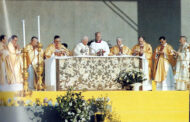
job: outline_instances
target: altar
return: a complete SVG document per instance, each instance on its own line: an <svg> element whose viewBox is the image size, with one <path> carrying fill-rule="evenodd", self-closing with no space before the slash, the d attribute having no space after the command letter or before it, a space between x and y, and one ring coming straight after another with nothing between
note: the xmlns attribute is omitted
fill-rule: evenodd
<svg viewBox="0 0 190 122"><path fill-rule="evenodd" d="M143 57L135 56L112 56L106 57L90 56L80 57L76 56L78 57L54 57L46 60L45 63L45 82L47 89L47 90L54 91L62 91L67 90L68 87L72 87L76 90L120 90L122 89L120 84L118 84L115 80L121 70L128 69L134 69L141 70L145 73L146 77L147 80L143 82L143 90L150 90L152 89L151 85L151 81L149 81L148 76L148 64L147 60Z"/></svg>

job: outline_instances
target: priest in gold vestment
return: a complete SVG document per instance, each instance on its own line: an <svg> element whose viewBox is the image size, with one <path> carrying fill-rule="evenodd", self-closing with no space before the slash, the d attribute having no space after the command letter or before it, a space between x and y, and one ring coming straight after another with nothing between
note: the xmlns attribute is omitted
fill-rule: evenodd
<svg viewBox="0 0 190 122"><path fill-rule="evenodd" d="M69 56L70 54L69 55L69 50L61 44L60 36L56 35L54 38L54 42L47 47L45 51L45 57L46 59L56 56Z"/></svg>
<svg viewBox="0 0 190 122"><path fill-rule="evenodd" d="M116 56L123 55L131 55L131 51L128 47L123 45L122 43L122 39L120 38L118 38L116 39L117 45L113 46L110 50L110 52L109 56L118 55Z"/></svg>
<svg viewBox="0 0 190 122"><path fill-rule="evenodd" d="M7 55L7 47L6 42L7 44L7 39L5 35L1 35L0 38L0 85L4 85L7 84L6 75L5 62L5 58Z"/></svg>
<svg viewBox="0 0 190 122"><path fill-rule="evenodd" d="M38 38L34 36L31 38L31 42L25 47L27 51L27 67L29 75L28 80L29 84L29 88L32 89L36 88L37 80L37 70L38 60L38 56L39 56L40 65L41 63L43 66L43 60L44 54L42 49L40 53L38 51ZM38 55L39 53L41 55Z"/></svg>
<svg viewBox="0 0 190 122"><path fill-rule="evenodd" d="M8 84L14 84L21 83L23 82L22 69L23 65L22 65L23 63L22 56L18 43L17 45L18 37L15 35L14 34L11 38L11 40L8 44L8 54L5 58L6 66L6 72Z"/></svg>
<svg viewBox="0 0 190 122"><path fill-rule="evenodd" d="M160 45L155 49L153 59L154 57L154 81L157 82L157 90L174 90L175 88L175 82L173 72L173 68L175 65L175 55L176 55L174 50L171 45L167 44L166 39L164 36L162 36L158 39L160 40Z"/></svg>
<svg viewBox="0 0 190 122"><path fill-rule="evenodd" d="M138 44L136 45L132 48L132 54L136 56L144 56L148 62L148 66L149 72L148 70L149 76L149 80L153 79L152 78L152 49L151 45L146 42L143 36L139 36L138 40Z"/></svg>

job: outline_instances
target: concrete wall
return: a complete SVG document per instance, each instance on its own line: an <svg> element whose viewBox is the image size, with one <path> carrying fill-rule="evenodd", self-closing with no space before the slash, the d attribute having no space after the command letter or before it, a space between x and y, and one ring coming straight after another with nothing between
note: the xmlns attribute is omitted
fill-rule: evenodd
<svg viewBox="0 0 190 122"><path fill-rule="evenodd" d="M188 42L190 42L190 0L181 0L181 33L182 35L186 35L188 39Z"/></svg>
<svg viewBox="0 0 190 122"><path fill-rule="evenodd" d="M81 39L85 35L89 36L92 40L94 37L94 33L98 31L102 32L103 38L104 40L109 41L114 45L115 43L115 37L119 36L125 39L124 43L129 45L131 48L135 44L138 34L129 24L118 16L107 4L107 2L99 1L55 1L31 1L6 1L10 22L10 27L13 34L17 34L22 41L22 27L21 20L24 19L26 20L26 36L28 43L32 35L37 35L37 20L36 16L40 14L41 20L41 41L45 47L50 43L51 43L54 35L57 34L62 37L62 41L68 43L70 48L73 48ZM121 2L114 2L118 7L122 9L123 12L127 13L130 18L137 24L137 2L133 1L125 2L119 1ZM0 24L0 33L6 33L5 23L3 17L1 17ZM0 15L3 15L3 11L1 9ZM128 43L132 40L133 42Z"/></svg>
<svg viewBox="0 0 190 122"><path fill-rule="evenodd" d="M11 0L6 1L10 23L10 29L13 34L17 34L22 41L22 27L21 20L24 19L26 20L26 36L28 43L32 35L37 35L37 20L36 16L40 15L41 19L41 40L45 48L49 43L51 43L54 35L57 34L62 37L62 41L68 43L70 50L81 40L82 36L86 35L90 37L90 39L94 39L94 33L98 31L102 32L103 38L104 40L109 41L113 45L115 45L115 38L119 36L126 40L123 42L131 48L136 44L138 35L144 35L149 43L155 48L159 43L158 38L163 35L167 37L168 42L176 49L178 48L178 40L180 35L185 35L190 38L190 16L189 12L190 0L137 0L107 1L79 1L70 1L36 0L23 0L21 1ZM0 7L0 33L6 33L6 29L3 9ZM2 1L0 1L1 6L2 6ZM21 46L24 43L20 42Z"/></svg>

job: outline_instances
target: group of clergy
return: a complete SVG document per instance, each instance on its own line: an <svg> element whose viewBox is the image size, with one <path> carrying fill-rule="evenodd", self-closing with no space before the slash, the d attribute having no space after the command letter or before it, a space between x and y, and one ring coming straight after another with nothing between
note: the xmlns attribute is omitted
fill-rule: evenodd
<svg viewBox="0 0 190 122"><path fill-rule="evenodd" d="M110 49L106 41L103 41L100 32L95 32L95 40L89 41L88 37L84 36L81 41L81 43L77 44L73 50L69 51L65 46L61 44L61 40L60 36L56 35L52 44L51 44L44 50L38 51L38 37L32 37L30 43L25 47L27 51L27 67L29 74L28 83L29 81L29 88L34 89L36 88L37 80L37 70L38 56L42 64L45 59L51 58L57 56L113 56L129 55L138 56L144 57L148 63L149 80L154 80L157 84L157 90L187 90L188 85L190 82L190 46L187 42L187 38L185 36L181 36L179 40L180 45L178 51L174 50L171 45L168 44L166 39L163 35L159 38L160 44L153 52L151 45L146 42L144 36L139 36L137 44L131 49L124 45L123 45L121 37L116 39L117 44ZM0 85L19 83L23 82L22 72L23 66L23 58L21 50L18 44L18 37L14 34L7 44L7 38L5 35L1 35L0 38Z"/></svg>

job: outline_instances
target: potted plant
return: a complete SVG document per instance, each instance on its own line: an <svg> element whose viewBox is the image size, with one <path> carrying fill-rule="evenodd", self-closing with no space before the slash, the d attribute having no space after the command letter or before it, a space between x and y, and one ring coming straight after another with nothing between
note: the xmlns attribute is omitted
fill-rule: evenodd
<svg viewBox="0 0 190 122"><path fill-rule="evenodd" d="M58 104L57 109L60 114L60 115L64 122L85 122L90 120L91 113L92 113L90 109L90 107L86 101L84 100L82 94L81 96L81 92L78 93L74 92L70 89L69 89L66 94L67 95L57 97L57 100Z"/></svg>
<svg viewBox="0 0 190 122"><path fill-rule="evenodd" d="M131 69L129 70L124 70L120 71L120 72L117 78L116 77L116 81L122 85L122 87L126 89L126 90L130 90L139 91L140 87L142 86L142 82L146 80L144 73L140 70Z"/></svg>
<svg viewBox="0 0 190 122"><path fill-rule="evenodd" d="M104 122L104 121L106 117L111 111L111 106L108 104L110 100L109 99L108 97L100 97L96 99L95 98L89 99L89 103L91 107L92 112L93 110L94 116L94 121L97 122Z"/></svg>

